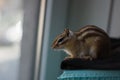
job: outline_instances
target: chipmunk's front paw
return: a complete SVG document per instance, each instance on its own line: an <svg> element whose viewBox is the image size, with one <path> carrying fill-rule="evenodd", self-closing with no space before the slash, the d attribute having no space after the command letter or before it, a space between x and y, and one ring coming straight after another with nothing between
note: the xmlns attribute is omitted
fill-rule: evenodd
<svg viewBox="0 0 120 80"><path fill-rule="evenodd" d="M72 57L68 56L69 57L65 57L64 60L72 59Z"/></svg>
<svg viewBox="0 0 120 80"><path fill-rule="evenodd" d="M83 60L88 60L92 61L94 59L90 56L84 56L80 58Z"/></svg>

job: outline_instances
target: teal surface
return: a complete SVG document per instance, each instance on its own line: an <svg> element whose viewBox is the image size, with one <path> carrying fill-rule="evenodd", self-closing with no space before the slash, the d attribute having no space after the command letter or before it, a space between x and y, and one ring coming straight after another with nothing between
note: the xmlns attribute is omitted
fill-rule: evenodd
<svg viewBox="0 0 120 80"><path fill-rule="evenodd" d="M58 80L120 80L120 70L67 70L63 72L60 76L59 78L58 76Z"/></svg>

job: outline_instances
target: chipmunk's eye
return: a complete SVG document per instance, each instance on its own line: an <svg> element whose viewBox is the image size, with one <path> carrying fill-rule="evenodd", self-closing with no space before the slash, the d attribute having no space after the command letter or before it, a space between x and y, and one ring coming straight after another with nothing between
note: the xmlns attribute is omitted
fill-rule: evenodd
<svg viewBox="0 0 120 80"><path fill-rule="evenodd" d="M58 41L58 43L63 41L64 40L64 36L62 39L61 37Z"/></svg>

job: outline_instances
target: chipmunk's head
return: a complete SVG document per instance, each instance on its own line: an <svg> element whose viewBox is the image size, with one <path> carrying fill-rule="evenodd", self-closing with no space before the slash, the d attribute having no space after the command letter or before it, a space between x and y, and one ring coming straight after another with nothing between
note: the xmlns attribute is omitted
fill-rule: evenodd
<svg viewBox="0 0 120 80"><path fill-rule="evenodd" d="M70 30L68 29L64 29L64 32L57 36L53 42L52 47L54 49L64 49L64 48L66 44L72 37L73 35L74 37L74 33Z"/></svg>

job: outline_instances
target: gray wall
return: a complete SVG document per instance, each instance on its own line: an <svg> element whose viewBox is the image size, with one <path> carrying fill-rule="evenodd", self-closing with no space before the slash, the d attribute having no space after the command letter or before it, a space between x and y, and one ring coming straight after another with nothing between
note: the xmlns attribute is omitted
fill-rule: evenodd
<svg viewBox="0 0 120 80"><path fill-rule="evenodd" d="M120 0L112 0L114 1L113 4L113 9L112 14L111 23L110 28L111 26L110 32L110 36L115 37L119 37L120 39Z"/></svg>
<svg viewBox="0 0 120 80"><path fill-rule="evenodd" d="M70 0L69 10L68 25L72 30L76 30L77 29L81 26L83 26L89 24L93 24L99 26L105 30L107 30L108 20L109 16L110 4L111 0Z"/></svg>

